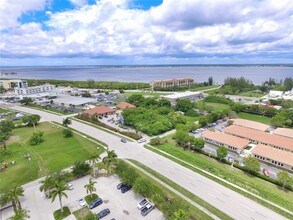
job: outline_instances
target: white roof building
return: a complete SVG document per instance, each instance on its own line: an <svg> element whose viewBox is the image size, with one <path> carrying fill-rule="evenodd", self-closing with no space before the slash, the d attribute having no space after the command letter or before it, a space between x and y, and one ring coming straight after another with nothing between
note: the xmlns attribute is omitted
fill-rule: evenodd
<svg viewBox="0 0 293 220"><path fill-rule="evenodd" d="M195 92L187 91L185 92L178 92L168 95L162 97L169 100L170 100L171 103L174 104L176 103L176 100L181 99L189 99L193 101L194 101L199 98L203 98L203 96L202 92Z"/></svg>
<svg viewBox="0 0 293 220"><path fill-rule="evenodd" d="M67 106L73 105L76 106L83 106L87 104L94 103L98 102L96 100L96 99L91 98L87 98L71 96L64 96L59 98L53 99L53 102L59 104L63 104Z"/></svg>

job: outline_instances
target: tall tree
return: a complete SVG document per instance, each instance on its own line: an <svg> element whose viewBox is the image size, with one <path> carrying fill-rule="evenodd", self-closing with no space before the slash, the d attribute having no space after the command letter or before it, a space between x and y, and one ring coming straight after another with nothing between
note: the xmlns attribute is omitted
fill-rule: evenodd
<svg viewBox="0 0 293 220"><path fill-rule="evenodd" d="M15 214L17 210L21 210L22 209L21 204L19 200L20 197L24 196L23 192L24 192L23 188L18 186L15 186L5 194L2 196L0 201L1 205L4 205L11 202L13 206L13 207Z"/></svg>
<svg viewBox="0 0 293 220"><path fill-rule="evenodd" d="M277 173L277 177L278 181L282 187L289 187L289 188L293 186L293 178L289 176L288 172L285 171L281 171Z"/></svg>
<svg viewBox="0 0 293 220"><path fill-rule="evenodd" d="M29 215L29 210L20 209L22 210L17 210L15 211L15 215L9 218L9 220L25 220L31 217Z"/></svg>
<svg viewBox="0 0 293 220"><path fill-rule="evenodd" d="M14 123L10 120L4 120L0 121L0 143L2 144L5 151L7 150L6 146L6 142L9 138L14 127Z"/></svg>
<svg viewBox="0 0 293 220"><path fill-rule="evenodd" d="M258 160L256 158L249 156L250 157L245 157L243 161L245 166L244 166L248 171L249 172L254 174L259 172L260 170L260 164Z"/></svg>
<svg viewBox="0 0 293 220"><path fill-rule="evenodd" d="M96 191L96 189L94 185L95 184L98 182L92 181L92 178L90 178L89 181L90 182L83 187L86 188L86 191L88 194L89 192L92 198L92 193Z"/></svg>
<svg viewBox="0 0 293 220"><path fill-rule="evenodd" d="M40 120L42 118L38 115L35 114L31 115L27 115L23 117L23 123L27 124L29 126L33 126L35 131L36 131L36 128L35 127Z"/></svg>
<svg viewBox="0 0 293 220"><path fill-rule="evenodd" d="M97 153L92 154L89 158L89 161L92 166L94 166L96 162L100 159L101 159L99 154Z"/></svg>
<svg viewBox="0 0 293 220"><path fill-rule="evenodd" d="M174 213L174 220L187 220L189 216L187 212L185 210L181 209L180 209Z"/></svg>
<svg viewBox="0 0 293 220"><path fill-rule="evenodd" d="M88 88L94 88L95 87L95 83L94 79L87 79Z"/></svg>
<svg viewBox="0 0 293 220"><path fill-rule="evenodd" d="M69 190L69 188L66 184L65 182L61 181L57 181L54 183L54 187L50 193L50 197L52 200L53 203L58 195L61 209L61 213L63 213L62 196L63 198L63 196L67 198L68 197L66 193L64 192L67 190Z"/></svg>
<svg viewBox="0 0 293 220"><path fill-rule="evenodd" d="M54 184L54 180L52 176L46 176L45 179L41 180L40 183L42 184L39 189L42 193L44 190L44 192L47 198L48 196L49 198L50 192L50 190L53 188Z"/></svg>
<svg viewBox="0 0 293 220"><path fill-rule="evenodd" d="M208 85L213 85L213 77L210 76L208 79Z"/></svg>
<svg viewBox="0 0 293 220"><path fill-rule="evenodd" d="M115 164L117 161L117 155L114 150L110 150L109 152L108 148L106 151L107 155L108 156L104 157L102 161L103 161L103 163L107 165L109 169L109 173L111 173L111 168L114 162Z"/></svg>
<svg viewBox="0 0 293 220"><path fill-rule="evenodd" d="M228 149L226 147L222 146L221 146L217 148L217 155L220 160L223 160L228 154Z"/></svg>
<svg viewBox="0 0 293 220"><path fill-rule="evenodd" d="M72 124L72 123L71 119L67 117L68 118L64 118L63 121L63 126L65 127L69 127L67 126Z"/></svg>

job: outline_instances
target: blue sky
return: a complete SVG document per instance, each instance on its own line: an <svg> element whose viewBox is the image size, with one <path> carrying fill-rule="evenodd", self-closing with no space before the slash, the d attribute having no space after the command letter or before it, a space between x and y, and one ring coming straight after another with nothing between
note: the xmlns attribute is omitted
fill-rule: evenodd
<svg viewBox="0 0 293 220"><path fill-rule="evenodd" d="M293 1L289 0L179 0L54 0L2 0L0 8L0 15L6 15L1 17L0 22L1 39L0 46L0 66L29 65L76 65L169 64L187 64L284 63L293 63Z"/></svg>

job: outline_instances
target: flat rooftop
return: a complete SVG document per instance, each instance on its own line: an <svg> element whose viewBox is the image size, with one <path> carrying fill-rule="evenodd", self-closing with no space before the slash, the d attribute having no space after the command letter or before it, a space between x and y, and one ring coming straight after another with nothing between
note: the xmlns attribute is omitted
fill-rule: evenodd
<svg viewBox="0 0 293 220"><path fill-rule="evenodd" d="M202 93L200 92L193 92L187 91L185 92L179 92L172 94L164 96L164 98L171 99L175 99L187 97L192 96L200 95Z"/></svg>
<svg viewBox="0 0 293 220"><path fill-rule="evenodd" d="M293 129L285 128L278 128L272 132L274 133L274 134L282 136L288 137L293 139Z"/></svg>
<svg viewBox="0 0 293 220"><path fill-rule="evenodd" d="M288 165L293 166L293 153L274 148L266 145L259 144L254 148L252 149L252 153L255 154L268 158L275 161L281 162Z"/></svg>
<svg viewBox="0 0 293 220"><path fill-rule="evenodd" d="M233 119L234 123L233 124L235 125L249 128L262 131L265 131L271 127L270 125L265 124L257 122L251 121L252 120L238 119Z"/></svg>
<svg viewBox="0 0 293 220"><path fill-rule="evenodd" d="M90 103L96 103L96 99L90 98L77 97L71 96L65 96L67 97L62 97L54 99L52 100L56 103L64 103L66 105L73 104L71 105L76 105L76 106L85 104Z"/></svg>
<svg viewBox="0 0 293 220"><path fill-rule="evenodd" d="M202 137L214 140L225 145L227 145L240 149L242 149L249 144L249 140L248 140L231 135L220 132L215 132L207 130L202 133Z"/></svg>
<svg viewBox="0 0 293 220"><path fill-rule="evenodd" d="M267 144L280 147L286 149L290 151L293 151L293 142L291 138L281 136L257 130L239 126L233 125L230 126L224 129L224 132L230 134L236 135L245 138Z"/></svg>

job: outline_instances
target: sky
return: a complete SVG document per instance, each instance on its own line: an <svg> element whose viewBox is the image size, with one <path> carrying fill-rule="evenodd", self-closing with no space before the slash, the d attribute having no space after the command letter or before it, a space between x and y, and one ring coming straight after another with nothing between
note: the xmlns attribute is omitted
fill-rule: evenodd
<svg viewBox="0 0 293 220"><path fill-rule="evenodd" d="M0 0L0 66L74 65L140 65L163 64L251 64L266 63L270 64L293 63L293 0L287 0L129 0Z"/></svg>

